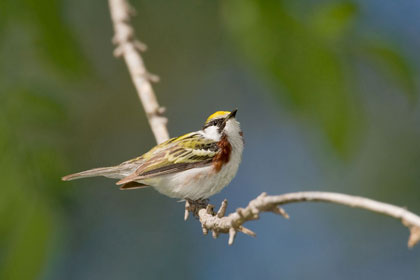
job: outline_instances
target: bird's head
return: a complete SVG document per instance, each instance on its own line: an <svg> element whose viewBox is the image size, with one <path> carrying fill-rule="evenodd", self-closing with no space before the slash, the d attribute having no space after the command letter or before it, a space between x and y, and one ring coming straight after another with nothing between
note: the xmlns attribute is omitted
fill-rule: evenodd
<svg viewBox="0 0 420 280"><path fill-rule="evenodd" d="M203 127L203 131L211 138L218 140L224 133L228 138L237 137L241 137L241 131L239 122L235 118L238 109L236 109L230 112L228 111L218 111L209 116L206 121Z"/></svg>

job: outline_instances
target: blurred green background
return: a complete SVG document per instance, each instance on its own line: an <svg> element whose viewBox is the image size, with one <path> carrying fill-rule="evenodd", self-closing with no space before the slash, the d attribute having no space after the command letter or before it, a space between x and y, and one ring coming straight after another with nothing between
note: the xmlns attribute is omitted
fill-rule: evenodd
<svg viewBox="0 0 420 280"><path fill-rule="evenodd" d="M256 239L240 235L232 247L227 246L226 235L217 240L202 236L199 223L193 219L183 223L183 204L158 194L152 189L120 192L112 180L99 178L65 183L60 181L61 176L84 169L115 164L146 152L155 142L123 61L112 56L112 27L106 1L60 0L1 0L0 5L0 248L0 279L233 279L420 279L420 248L406 249L408 230L395 220L363 211L332 205L310 204L291 205L286 208L291 216L290 222L269 214L248 226L259 234ZM243 205L263 191L273 194L306 190L332 191L360 195L403 206L420 214L420 117L419 98L420 1L311 1L252 0L198 1L132 0L137 12L133 24L140 39L150 47L144 56L148 69L162 78L155 87L160 103L167 108L171 136L198 129L212 111L239 108L238 117L246 136L246 148L238 175L228 188L211 199L217 204L225 197L229 199L230 210Z"/></svg>

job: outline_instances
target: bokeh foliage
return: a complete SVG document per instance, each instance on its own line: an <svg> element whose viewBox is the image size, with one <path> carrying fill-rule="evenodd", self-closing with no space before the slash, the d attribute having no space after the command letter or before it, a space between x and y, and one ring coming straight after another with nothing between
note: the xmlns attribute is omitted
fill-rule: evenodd
<svg viewBox="0 0 420 280"><path fill-rule="evenodd" d="M2 171L2 181L0 209L1 222L0 227L0 247L5 249L1 253L1 260L0 279L32 279L41 272L45 259L47 250L50 245L55 228L61 223L55 220L57 216L56 210L60 208L53 204L53 197L59 197L60 193L56 183L59 177L63 172L63 159L57 152L59 148L56 143L57 135L64 114L62 106L53 100L52 96L47 96L42 92L34 92L29 89L8 89L0 98L0 129L2 133L0 139L1 152L0 167Z"/></svg>
<svg viewBox="0 0 420 280"><path fill-rule="evenodd" d="M64 190L57 183L64 173L65 159L62 151L64 142L62 134L65 128L66 118L63 91L50 73L57 73L59 77L73 79L87 73L87 63L82 55L71 31L62 16L62 2L57 0L25 1L3 0L0 4L0 55L2 59L0 70L0 164L2 182L0 192L0 279L37 279L43 272L48 254L52 247L54 237L61 225L59 200L65 196ZM16 38L15 32L19 32L19 36L30 38L21 41L30 45L17 45L9 44L8 38ZM29 74L30 67L36 67L36 74ZM67 83L62 81L61 86Z"/></svg>
<svg viewBox="0 0 420 280"><path fill-rule="evenodd" d="M228 28L246 57L263 72L264 78L271 83L282 102L287 102L295 113L306 121L310 119L320 126L335 149L344 157L351 151L351 143L355 143L364 121L359 89L355 83L357 61L362 55L375 66L381 69L402 87L402 91L412 98L416 96L415 74L407 60L386 41L377 39L371 34L362 34L357 30L358 6L354 1L319 1L306 5L298 1L270 0L266 1L252 0L230 0L225 3L224 15Z"/></svg>

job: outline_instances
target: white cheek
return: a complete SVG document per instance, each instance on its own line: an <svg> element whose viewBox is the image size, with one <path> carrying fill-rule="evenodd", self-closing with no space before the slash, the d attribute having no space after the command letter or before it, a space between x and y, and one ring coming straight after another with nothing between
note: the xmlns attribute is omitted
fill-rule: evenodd
<svg viewBox="0 0 420 280"><path fill-rule="evenodd" d="M204 133L206 137L216 141L219 141L220 139L220 134L217 127L215 126L209 126L211 127L207 127L204 131Z"/></svg>

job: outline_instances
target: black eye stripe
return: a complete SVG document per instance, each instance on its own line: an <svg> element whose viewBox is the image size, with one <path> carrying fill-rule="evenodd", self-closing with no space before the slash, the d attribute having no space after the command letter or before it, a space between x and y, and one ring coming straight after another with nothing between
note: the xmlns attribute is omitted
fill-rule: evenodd
<svg viewBox="0 0 420 280"><path fill-rule="evenodd" d="M211 126L216 126L220 127L222 124L224 120L223 118L221 118L213 120L208 123L204 125L203 129L204 129Z"/></svg>

